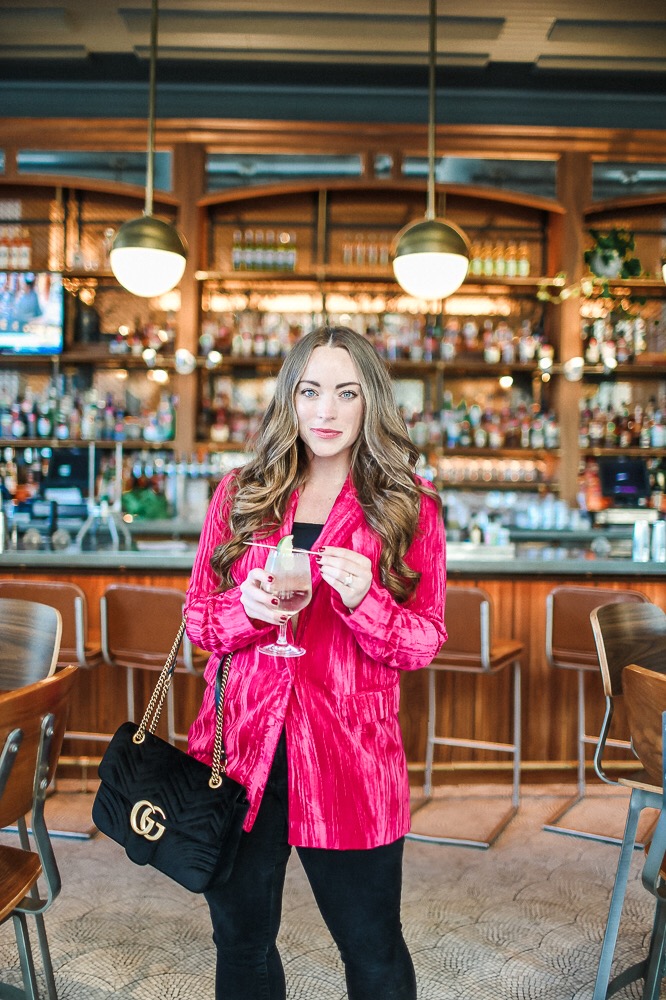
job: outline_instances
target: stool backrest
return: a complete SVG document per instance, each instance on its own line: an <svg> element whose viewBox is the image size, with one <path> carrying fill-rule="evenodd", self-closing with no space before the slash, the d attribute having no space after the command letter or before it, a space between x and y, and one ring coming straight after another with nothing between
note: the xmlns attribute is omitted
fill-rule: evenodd
<svg viewBox="0 0 666 1000"><path fill-rule="evenodd" d="M59 654L57 664L62 667L73 662L86 667L87 607L85 593L78 585L69 582L20 580L0 580L0 598L12 598L35 601L54 607L59 611L62 621L62 630Z"/></svg>
<svg viewBox="0 0 666 1000"><path fill-rule="evenodd" d="M598 655L589 615L595 607L616 602L647 603L649 599L637 591L563 585L555 588L547 595L546 612L546 658L550 667L598 670Z"/></svg>
<svg viewBox="0 0 666 1000"><path fill-rule="evenodd" d="M10 690L30 685L51 675L56 669L61 638L62 620L58 609L38 602L2 597L0 601L0 690Z"/></svg>
<svg viewBox="0 0 666 1000"><path fill-rule="evenodd" d="M491 645L492 629L492 606L490 597L484 589L473 587L447 586L446 594L445 615L448 638L433 661L433 666L442 665L453 662L469 668L488 669Z"/></svg>
<svg viewBox="0 0 666 1000"><path fill-rule="evenodd" d="M662 737L662 714L666 709L666 675L632 663L623 669L622 684L627 715L633 748L653 783L658 786L662 786L663 778Z"/></svg>
<svg viewBox="0 0 666 1000"><path fill-rule="evenodd" d="M137 668L161 670L174 640L183 615L185 594L176 588L161 588L120 584L113 584L107 588L101 599L100 607L103 655L107 662L117 665ZM181 669L197 672L205 665L207 657L195 656L189 639L185 635L176 662Z"/></svg>
<svg viewBox="0 0 666 1000"><path fill-rule="evenodd" d="M640 604L607 604L596 608L589 614L598 654L605 695L611 699L623 693L622 672L627 665L636 664L654 671L666 672L666 615L662 609L652 603Z"/></svg>

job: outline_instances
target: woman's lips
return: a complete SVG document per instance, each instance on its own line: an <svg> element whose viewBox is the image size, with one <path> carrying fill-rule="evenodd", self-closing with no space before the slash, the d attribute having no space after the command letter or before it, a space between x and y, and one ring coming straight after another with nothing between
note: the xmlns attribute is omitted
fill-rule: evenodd
<svg viewBox="0 0 666 1000"><path fill-rule="evenodd" d="M311 433L318 437L326 439L334 438L340 436L342 432L337 430L317 428L311 428Z"/></svg>

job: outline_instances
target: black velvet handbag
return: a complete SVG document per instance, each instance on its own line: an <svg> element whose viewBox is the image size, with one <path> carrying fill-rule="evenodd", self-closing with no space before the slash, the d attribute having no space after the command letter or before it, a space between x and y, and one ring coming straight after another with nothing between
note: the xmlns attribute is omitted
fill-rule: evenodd
<svg viewBox="0 0 666 1000"><path fill-rule="evenodd" d="M200 893L227 879L231 873L249 804L244 787L225 775L226 759L223 744L223 700L232 654L228 654L220 664L217 681L217 713L212 768L155 735L154 731L174 672L176 657L186 627L183 621L140 724L126 722L115 733L99 765L100 785L92 807L92 819L100 831L123 846L130 860L139 865L149 864L191 891Z"/></svg>

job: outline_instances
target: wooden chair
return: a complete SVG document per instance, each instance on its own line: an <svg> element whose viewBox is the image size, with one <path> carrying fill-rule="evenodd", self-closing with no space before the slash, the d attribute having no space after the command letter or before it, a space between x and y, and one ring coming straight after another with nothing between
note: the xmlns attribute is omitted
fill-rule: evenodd
<svg viewBox="0 0 666 1000"><path fill-rule="evenodd" d="M62 619L59 611L52 607L33 601L4 597L0 597L0 690L8 690L32 684L49 676L55 671L58 659L62 630Z"/></svg>
<svg viewBox="0 0 666 1000"><path fill-rule="evenodd" d="M623 671L622 682L628 722L633 748L644 770L636 779L641 781L645 775L653 787L662 789L661 812L642 872L642 883L655 898L655 912L649 948L645 958L616 975L608 986L607 996L638 979L644 979L643 1000L659 1000L660 985L664 972L664 956L666 945L666 887L664 867L664 857L666 850L666 742L663 735L666 730L666 674L636 665L629 665Z"/></svg>
<svg viewBox="0 0 666 1000"><path fill-rule="evenodd" d="M658 606L648 603L616 603L597 608L591 612L590 618L597 647L606 703L606 710L594 759L595 770L603 781L629 788L631 792L624 835L622 840L592 1000L605 1000L611 993L610 972L617 939L633 851L636 845L638 824L642 811L646 808L660 809L662 804L661 780L656 784L653 777L644 770L628 776L610 777L605 768L603 759L616 703L623 693L623 669L632 664L637 664L652 672L666 673L666 615Z"/></svg>
<svg viewBox="0 0 666 1000"><path fill-rule="evenodd" d="M134 679L137 671L161 671L182 619L185 597L183 592L175 588L160 588L122 584L113 584L106 589L100 603L102 652L105 662L113 666L125 668L127 677L127 706L130 720L136 721ZM200 676L209 656L193 647L188 637L184 636L177 659L176 672ZM173 685L169 688L166 704L167 737L171 743L187 740L187 735L176 733L173 693Z"/></svg>
<svg viewBox="0 0 666 1000"><path fill-rule="evenodd" d="M0 845L0 923L12 918L15 930L24 987L23 991L0 983L0 995L36 1000L39 996L27 922L28 915L35 920L49 1000L58 1000L43 915L60 892L61 880L44 819L46 790L54 774L65 729L68 702L78 667L69 666L51 677L0 695L0 828L16 823L30 812L34 846L33 850L24 828L19 827L20 847ZM44 892L40 893L37 882L43 878Z"/></svg>
<svg viewBox="0 0 666 1000"><path fill-rule="evenodd" d="M597 746L598 736L588 734L586 718L585 679L591 672L598 677L599 665L597 649L590 622L590 612L598 606L618 602L646 603L648 599L640 592L565 585L556 587L548 594L546 606L546 660L551 668L575 671L577 678L577 783L576 794L570 798L553 813L544 825L544 830L618 844L618 838L602 832L590 832L572 825L561 825L560 821L579 803L584 799L587 791L586 774L586 748L590 745ZM629 749L628 742L615 740L607 745Z"/></svg>
<svg viewBox="0 0 666 1000"><path fill-rule="evenodd" d="M458 837L410 832L410 838L440 843L488 848L515 815L519 806L520 796L521 704L520 659L524 645L512 639L499 639L494 636L491 598L481 588L448 586L446 596L446 619L448 639L428 668L428 712L424 792L424 800L415 808L415 812L427 805L432 797L432 777L435 746L446 746L495 751L508 754L512 757L512 792L510 805L487 837ZM511 743L488 741L471 738L461 738L436 734L436 675L442 671L490 676L497 674L509 666L513 668L513 702Z"/></svg>

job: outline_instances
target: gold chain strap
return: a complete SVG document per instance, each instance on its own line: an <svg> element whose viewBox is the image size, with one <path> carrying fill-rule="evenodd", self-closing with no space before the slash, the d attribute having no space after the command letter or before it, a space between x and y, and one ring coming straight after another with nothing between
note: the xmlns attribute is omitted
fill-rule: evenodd
<svg viewBox="0 0 666 1000"><path fill-rule="evenodd" d="M222 777L226 770L226 757L224 753L223 738L223 712L224 696L232 657L232 653L228 653L225 657L222 668L219 691L219 700L217 708L216 723L213 752L212 771L209 786L217 789L222 783Z"/></svg>
<svg viewBox="0 0 666 1000"><path fill-rule="evenodd" d="M133 738L134 742L138 744L143 742L146 730L154 734L169 687L177 654L185 631L185 618L183 618L164 666L159 676L145 712L137 731Z"/></svg>
<svg viewBox="0 0 666 1000"><path fill-rule="evenodd" d="M134 744L141 744L145 739L146 730L154 735L172 678L177 655L185 630L186 620L183 618L164 666L161 671L143 717L133 738ZM224 658L220 683L219 703L217 707L211 776L209 782L210 788L217 788L221 786L226 767L223 743L223 709L224 697L232 656L229 652Z"/></svg>

